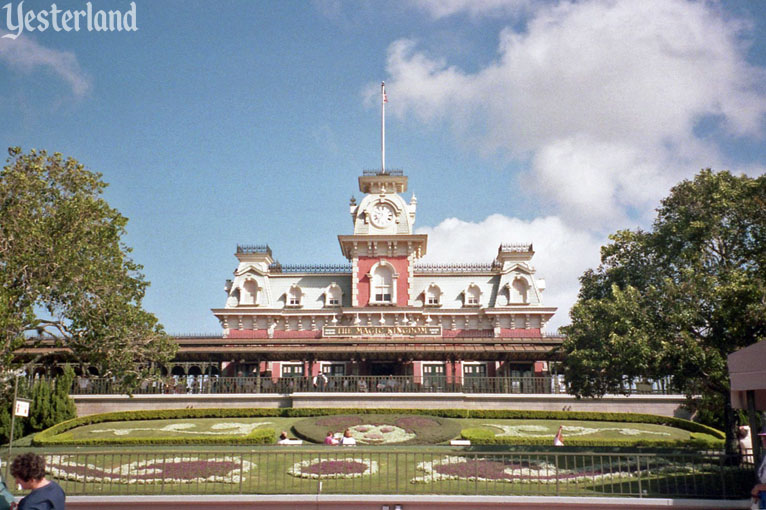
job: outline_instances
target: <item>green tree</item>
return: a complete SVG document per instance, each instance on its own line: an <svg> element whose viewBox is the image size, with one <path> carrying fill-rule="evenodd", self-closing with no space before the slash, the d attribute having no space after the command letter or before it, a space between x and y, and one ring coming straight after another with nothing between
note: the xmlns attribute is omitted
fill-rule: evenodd
<svg viewBox="0 0 766 510"><path fill-rule="evenodd" d="M32 390L32 395L28 420L28 427L27 432L43 430L55 424L53 417L52 402L52 395L51 386L48 380L44 379L39 379L35 381Z"/></svg>
<svg viewBox="0 0 766 510"><path fill-rule="evenodd" d="M69 395L76 376L74 370L70 365L66 365L63 374L56 378L54 387L51 396L51 406L53 417L53 423L56 424L76 417L76 407L74 402Z"/></svg>
<svg viewBox="0 0 766 510"><path fill-rule="evenodd" d="M131 250L122 242L127 220L100 196L106 186L99 174L87 170L74 159L35 150L25 154L18 147L10 149L7 164L0 173L0 334L0 365L5 369L17 369L22 362L14 352L26 344L43 345L64 349L76 362L91 364L99 368L102 375L116 377L128 390L140 381L151 362L165 362L173 356L175 347L153 314L144 311L141 304L147 285L139 265L128 256ZM27 356L22 361L28 363L39 360Z"/></svg>
<svg viewBox="0 0 766 510"><path fill-rule="evenodd" d="M727 450L733 449L735 418L731 406L726 358L729 353L766 338L766 177L735 176L727 172L714 173L708 169L674 187L662 202L651 231L620 231L610 237L611 243L601 248L601 266L582 275L578 301L571 311L571 325L564 328L565 375L572 392L580 396L601 396L608 392L625 392L626 384L643 377L656 378L671 376L674 387L690 396L702 396L697 402L719 403L719 409L709 409L728 433Z"/></svg>

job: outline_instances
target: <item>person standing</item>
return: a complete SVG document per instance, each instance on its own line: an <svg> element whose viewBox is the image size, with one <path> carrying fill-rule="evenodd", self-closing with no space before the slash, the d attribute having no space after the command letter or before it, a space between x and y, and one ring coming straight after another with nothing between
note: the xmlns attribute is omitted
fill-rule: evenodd
<svg viewBox="0 0 766 510"><path fill-rule="evenodd" d="M554 446L564 446L562 431L563 431L563 426L560 426L554 438L554 443L553 441Z"/></svg>
<svg viewBox="0 0 766 510"><path fill-rule="evenodd" d="M45 479L45 458L32 452L22 454L16 457L11 464L10 471L16 482L24 490L32 491L18 503L18 510L65 510L65 494L62 488L54 481Z"/></svg>
<svg viewBox="0 0 766 510"><path fill-rule="evenodd" d="M741 458L743 463L753 463L754 461L752 453L752 439L749 426L740 426L737 431L738 445Z"/></svg>
<svg viewBox="0 0 766 510"><path fill-rule="evenodd" d="M766 509L766 452L762 450L762 459L756 471L756 477L758 482L751 491L751 495L754 501L758 502L760 509ZM759 439L761 440L762 448L766 450L766 432L763 432L758 434Z"/></svg>

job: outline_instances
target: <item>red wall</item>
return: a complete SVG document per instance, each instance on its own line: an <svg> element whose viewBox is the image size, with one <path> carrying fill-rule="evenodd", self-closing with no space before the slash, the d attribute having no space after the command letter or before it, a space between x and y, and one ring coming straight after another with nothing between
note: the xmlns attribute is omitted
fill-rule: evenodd
<svg viewBox="0 0 766 510"><path fill-rule="evenodd" d="M360 257L358 260L358 271L359 281L357 289L357 302L354 306L368 306L370 298L370 288L371 282L368 274L373 266L381 260L385 260L393 266L398 274L397 285L397 306L407 306L409 300L408 289L409 267L409 262L406 256L399 257Z"/></svg>

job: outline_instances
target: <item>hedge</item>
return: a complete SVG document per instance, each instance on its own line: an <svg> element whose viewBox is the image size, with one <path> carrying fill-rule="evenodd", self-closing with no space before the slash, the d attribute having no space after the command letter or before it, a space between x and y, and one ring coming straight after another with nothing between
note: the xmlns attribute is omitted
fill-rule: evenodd
<svg viewBox="0 0 766 510"><path fill-rule="evenodd" d="M310 417L349 414L402 414L435 416L449 418L509 419L576 420L660 424L693 432L693 438L704 440L705 436L722 440L726 437L723 432L701 424L678 418L644 414L596 412L501 410L439 409L378 409L312 408L212 408L210 409L173 409L113 412L86 416L66 421L36 434L31 441L34 446L57 444L95 444L79 440L66 441L62 438L53 439L58 435L80 426L113 421L127 421L196 418L300 417ZM267 443L254 443L251 437L234 436L230 438L220 437L216 440L204 438L198 442L194 437L195 444L269 444ZM124 438L108 439L110 445L121 444L161 444L150 442L161 438L133 438L129 441ZM173 440L180 444L193 444L187 440L176 438L164 438Z"/></svg>

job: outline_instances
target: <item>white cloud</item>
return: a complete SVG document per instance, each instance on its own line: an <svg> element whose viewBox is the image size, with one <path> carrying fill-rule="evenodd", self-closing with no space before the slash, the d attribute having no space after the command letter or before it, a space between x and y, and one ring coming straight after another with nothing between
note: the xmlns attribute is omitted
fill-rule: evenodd
<svg viewBox="0 0 766 510"><path fill-rule="evenodd" d="M447 60L420 53L412 40L397 40L389 46L388 71L389 110L396 114L414 116L427 123L450 123L458 136L482 151L498 151L512 158L529 158L532 162L528 175L568 223L600 230L622 225L629 214L647 217L672 183L707 166L719 166L718 148L709 140L701 141L694 135L694 126L705 116L716 117L731 136L759 136L766 109L766 71L748 64L740 41L744 24L725 18L709 4L675 0L647 0L640 2L589 1L542 6L532 14L523 33L508 28L500 34L497 60L472 74L447 64ZM468 9L466 2L445 3L446 14Z"/></svg>
<svg viewBox="0 0 766 510"><path fill-rule="evenodd" d="M0 29L0 61L11 68L26 73L30 73L41 68L50 70L67 83L76 97L83 97L91 88L91 80L81 68L76 57L72 52L56 50L44 47L30 38L23 35L14 40L9 38L2 38L1 36L8 33Z"/></svg>
<svg viewBox="0 0 766 510"><path fill-rule="evenodd" d="M437 19L454 15L465 12L474 17L485 16L495 16L516 13L527 10L530 6L530 0L419 0L415 0L414 4L429 13L432 17Z"/></svg>
<svg viewBox="0 0 766 510"><path fill-rule="evenodd" d="M428 253L422 260L426 262L489 262L495 258L499 245L504 242L532 242L536 253L531 263L537 269L536 278L545 278L547 287L543 295L545 305L557 306L559 310L547 327L550 331L569 323L568 310L576 300L579 289L579 276L589 267L595 267L599 261L599 248L606 240L586 231L572 228L556 217L537 218L529 221L493 214L480 223L465 222L455 218L448 218L435 227L422 227L416 232L428 234Z"/></svg>

